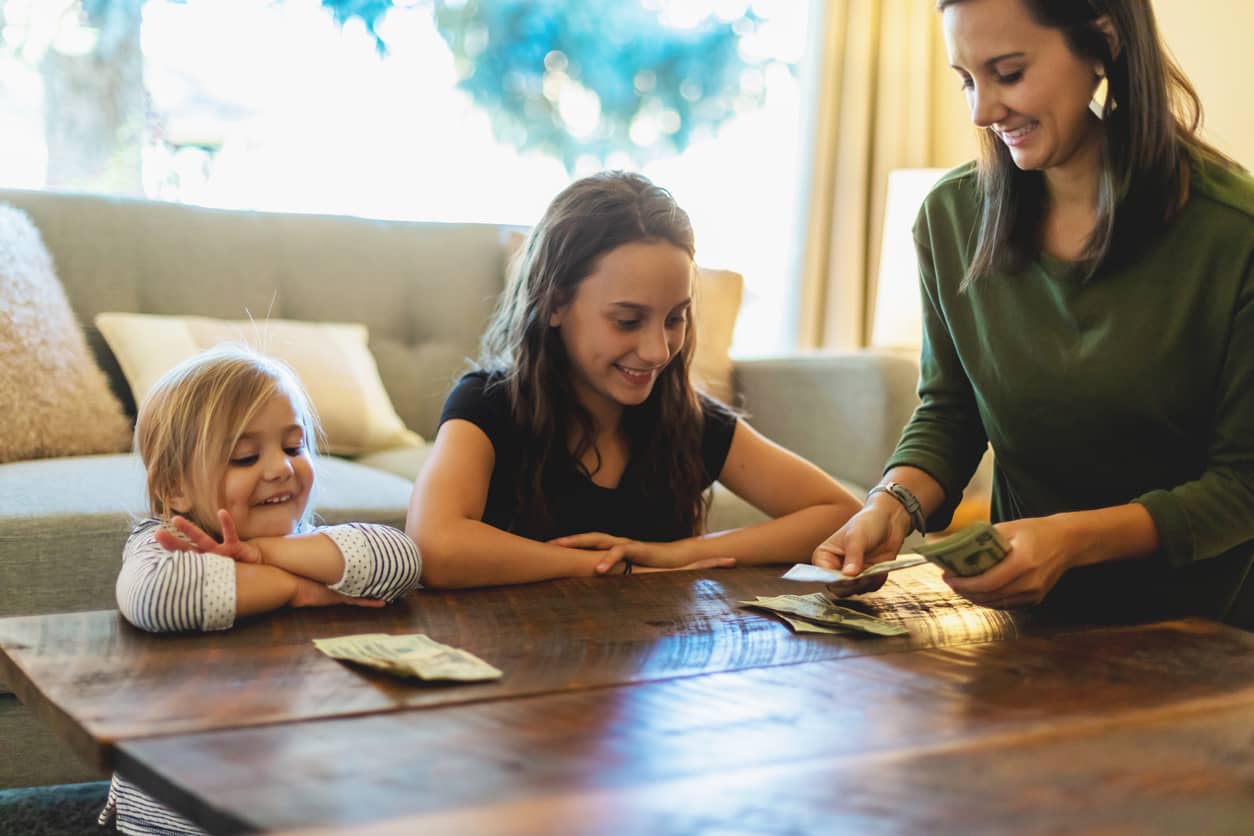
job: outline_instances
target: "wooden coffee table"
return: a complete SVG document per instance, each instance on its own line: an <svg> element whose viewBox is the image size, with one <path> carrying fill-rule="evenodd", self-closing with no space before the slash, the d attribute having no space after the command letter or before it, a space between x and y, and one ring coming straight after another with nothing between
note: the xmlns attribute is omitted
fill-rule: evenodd
<svg viewBox="0 0 1254 836"><path fill-rule="evenodd" d="M866 605L908 627L910 636L888 639L795 635L769 615L737 607L740 598L820 588L779 580L777 567L551 583L451 593L422 592L383 612L342 608L283 613L219 634L150 637L109 612L0 621L0 663L14 690L87 758L118 770L212 832L348 827L364 832L913 832L937 830L1233 832L1254 816L1254 635L1200 619L1105 629L1049 624L973 606L951 594L930 566L898 573ZM309 639L358 632L421 632L476 653L507 672L499 682L458 686L414 684L335 662L314 651Z"/></svg>

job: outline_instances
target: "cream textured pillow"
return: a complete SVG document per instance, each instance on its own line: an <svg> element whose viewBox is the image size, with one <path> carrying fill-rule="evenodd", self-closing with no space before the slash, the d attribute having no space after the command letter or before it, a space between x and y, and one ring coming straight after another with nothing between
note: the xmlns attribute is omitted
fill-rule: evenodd
<svg viewBox="0 0 1254 836"><path fill-rule="evenodd" d="M734 271L703 269L698 270L698 285L696 293L697 345L693 360L691 373L695 384L711 395L730 404L734 393L732 379L733 363L729 354L743 294L743 277Z"/></svg>
<svg viewBox="0 0 1254 836"><path fill-rule="evenodd" d="M138 404L161 376L181 361L222 342L242 343L288 364L304 384L321 421L331 454L350 456L422 444L422 439L404 426L386 393L373 357L368 348L368 330L364 325L275 320L257 322L111 312L98 314L95 321L122 369Z"/></svg>
<svg viewBox="0 0 1254 836"><path fill-rule="evenodd" d="M24 213L10 206L0 205L0 417L0 462L50 457L118 452L129 450L131 426L102 371L98 368L73 313L38 230Z"/></svg>

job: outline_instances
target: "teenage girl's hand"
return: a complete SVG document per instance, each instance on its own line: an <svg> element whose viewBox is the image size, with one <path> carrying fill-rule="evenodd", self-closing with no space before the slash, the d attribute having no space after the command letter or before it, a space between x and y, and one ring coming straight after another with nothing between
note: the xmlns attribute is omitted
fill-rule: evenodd
<svg viewBox="0 0 1254 836"><path fill-rule="evenodd" d="M387 602L381 599L357 598L346 596L329 588L320 582L297 576L293 576L296 582L296 589L287 604L292 607L315 607L341 605L346 605L373 608L379 608L385 606Z"/></svg>
<svg viewBox="0 0 1254 836"><path fill-rule="evenodd" d="M1001 562L982 574L970 577L960 577L947 573L941 577L952 589L973 602L987 607L1005 609L1039 604L1070 566L1073 549L1069 548L1065 528L1058 521L1045 518L1028 518L996 525L995 528L1009 547L1009 553Z"/></svg>
<svg viewBox="0 0 1254 836"><path fill-rule="evenodd" d="M191 551L221 555L242 563L262 563L262 552L256 545L240 540L232 516L224 509L219 509L218 516L224 541L219 543L196 524L178 514L171 518L170 524L181 538L164 527L158 528L155 538L162 547L172 551Z"/></svg>
<svg viewBox="0 0 1254 836"><path fill-rule="evenodd" d="M849 575L856 575L866 566L894 559L897 555L908 532L897 521L901 507L894 498L888 497L886 503L875 501L881 497L876 497L813 551L811 559L814 565L828 569L840 570Z"/></svg>
<svg viewBox="0 0 1254 836"><path fill-rule="evenodd" d="M595 568L597 574L617 573L615 567L623 561L629 559L640 568L632 570L641 572L675 570L690 570L734 567L735 559L730 557L712 558L695 558L691 551L691 544L683 540L671 542L644 542L597 532L591 532L557 538L549 542L563 547L606 552Z"/></svg>

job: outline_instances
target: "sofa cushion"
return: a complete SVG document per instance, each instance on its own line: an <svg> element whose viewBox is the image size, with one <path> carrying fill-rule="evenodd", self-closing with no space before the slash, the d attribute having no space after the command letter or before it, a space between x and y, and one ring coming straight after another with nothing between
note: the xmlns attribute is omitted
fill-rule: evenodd
<svg viewBox="0 0 1254 836"><path fill-rule="evenodd" d="M702 269L698 270L698 283L696 295L697 343L691 370L694 383L709 394L729 404L733 402L733 362L730 356L736 322L742 301L744 280L741 274L725 270Z"/></svg>
<svg viewBox="0 0 1254 836"><path fill-rule="evenodd" d="M182 317L112 312L102 312L94 320L122 368L136 403L140 403L158 380L178 363L223 342L243 343L290 366L307 389L325 434L328 453L352 456L374 451L422 444L420 436L406 428L398 416L379 377L378 368L368 346L368 331L365 325L284 320L228 321L195 316Z"/></svg>
<svg viewBox="0 0 1254 836"><path fill-rule="evenodd" d="M395 475L412 484L430 453L431 445L425 444L418 447L393 449L361 457L355 460L359 464Z"/></svg>
<svg viewBox="0 0 1254 836"><path fill-rule="evenodd" d="M26 215L14 208L0 205L0 417L0 462L54 456L123 451L130 446L130 424L86 344L41 237Z"/></svg>
<svg viewBox="0 0 1254 836"><path fill-rule="evenodd" d="M147 516L144 469L137 455L119 454L24 461L0 465L0 616L115 608L114 587L124 543L134 525ZM325 456L317 460L314 505L319 521L330 525L357 520L403 527L411 481L337 457Z"/></svg>
<svg viewBox="0 0 1254 836"><path fill-rule="evenodd" d="M92 322L96 314L107 311L206 316L230 320L246 319L249 313L291 320L363 323L370 331L370 348L390 398L405 425L421 435L433 433L445 397L469 357L475 354L492 306L503 285L505 227L487 224L418 223L317 215L226 211L130 198L0 189L0 199L24 210L35 223L56 262L59 276L101 365L125 403L130 395L118 364Z"/></svg>

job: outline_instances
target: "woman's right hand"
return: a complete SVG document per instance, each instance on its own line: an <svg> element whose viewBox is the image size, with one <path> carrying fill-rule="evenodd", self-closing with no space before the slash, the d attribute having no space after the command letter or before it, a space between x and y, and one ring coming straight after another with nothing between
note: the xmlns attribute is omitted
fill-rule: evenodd
<svg viewBox="0 0 1254 836"><path fill-rule="evenodd" d="M895 559L909 530L898 522L905 510L891 497L886 498L892 505L879 501L880 497L875 497L818 547L812 554L812 564L823 568L839 570L850 576L858 575L865 566Z"/></svg>

